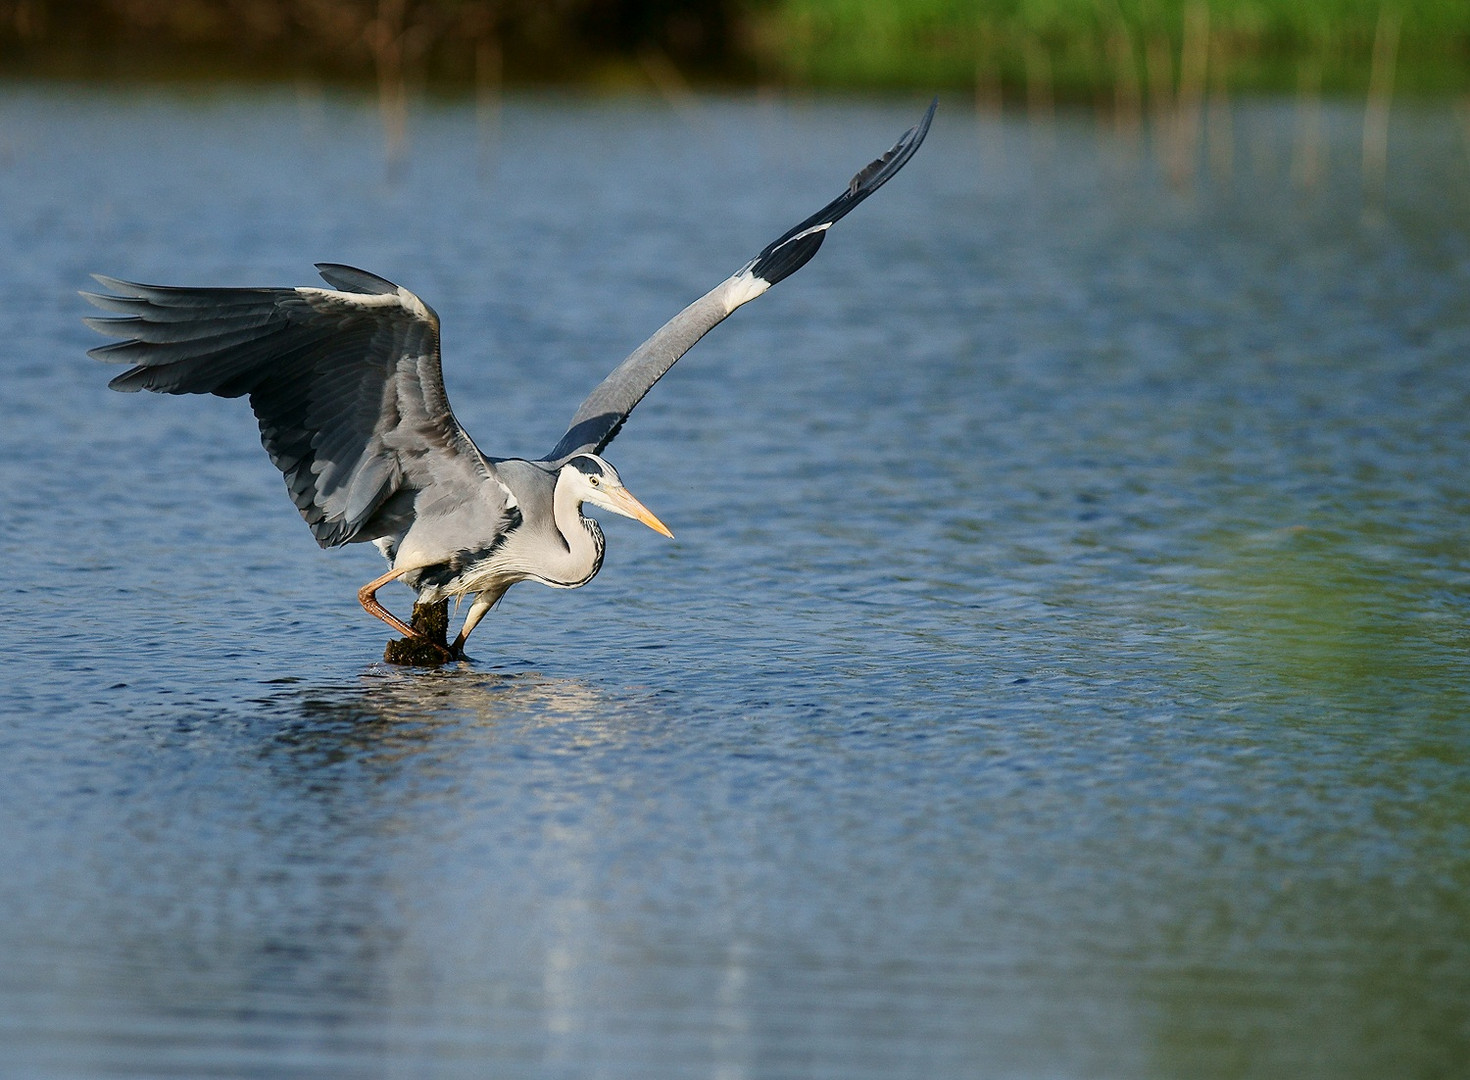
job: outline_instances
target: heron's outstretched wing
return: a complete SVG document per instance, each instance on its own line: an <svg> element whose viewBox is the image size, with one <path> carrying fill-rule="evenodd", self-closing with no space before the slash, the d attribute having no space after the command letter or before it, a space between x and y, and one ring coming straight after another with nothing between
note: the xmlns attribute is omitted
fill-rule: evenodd
<svg viewBox="0 0 1470 1080"><path fill-rule="evenodd" d="M438 485L463 486L467 495L494 472L452 416L441 378L438 316L414 294L374 275L345 266L320 263L318 271L333 288L186 288L145 285L96 276L113 295L83 293L93 304L122 317L86 319L94 329L125 340L90 350L97 359L136 365L109 383L122 392L144 389L173 394L207 393L225 397L249 396L267 452L284 475L290 495L322 547L385 536L396 527L379 513L396 493Z"/></svg>
<svg viewBox="0 0 1470 1080"><path fill-rule="evenodd" d="M846 191L816 213L780 236L729 278L676 315L626 359L583 401L563 438L543 460L559 464L579 453L601 451L615 436L631 411L672 365L706 333L735 310L799 269L816 254L829 228L893 176L908 162L925 138L938 103L935 98L921 120L886 153L854 176Z"/></svg>

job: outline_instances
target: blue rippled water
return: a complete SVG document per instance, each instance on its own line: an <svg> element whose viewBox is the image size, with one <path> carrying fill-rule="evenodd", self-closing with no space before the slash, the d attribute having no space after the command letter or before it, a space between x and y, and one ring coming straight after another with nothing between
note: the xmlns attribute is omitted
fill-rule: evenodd
<svg viewBox="0 0 1470 1080"><path fill-rule="evenodd" d="M1453 1075L1470 1057L1470 568L1464 533L1470 506L1470 161L1457 112L1427 105L1395 112L1385 201L1364 199L1359 113L1328 109L1315 187L1292 180L1302 129L1288 102L1241 103L1231 116L1229 173L1215 152L1182 190L1164 181L1148 152L1086 115L979 117L949 102L910 168L839 227L812 265L711 334L643 404L608 454L677 540L613 519L602 576L574 594L519 586L474 635L474 662L431 673L379 665L385 633L354 597L381 566L370 547L320 553L285 498L242 403L111 394L80 320L88 272L190 284L309 284L314 260L361 264L415 289L442 315L449 389L462 422L490 453L540 453L554 442L584 392L649 331L827 198L917 117L923 102L695 100L678 112L648 101L513 96L495 109L424 103L393 171L371 106L317 92L115 93L10 86L0 92L0 276L11 306L0 413L8 633L0 743L0 1074L21 1077L1360 1077Z"/></svg>

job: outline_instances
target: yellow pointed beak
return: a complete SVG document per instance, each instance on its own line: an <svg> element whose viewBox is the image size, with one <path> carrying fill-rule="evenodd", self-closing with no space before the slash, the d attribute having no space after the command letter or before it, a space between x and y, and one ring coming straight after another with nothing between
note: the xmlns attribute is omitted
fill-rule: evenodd
<svg viewBox="0 0 1470 1080"><path fill-rule="evenodd" d="M618 487L604 493L612 508L617 512L641 522L658 533L672 539L675 535L649 510L625 488Z"/></svg>

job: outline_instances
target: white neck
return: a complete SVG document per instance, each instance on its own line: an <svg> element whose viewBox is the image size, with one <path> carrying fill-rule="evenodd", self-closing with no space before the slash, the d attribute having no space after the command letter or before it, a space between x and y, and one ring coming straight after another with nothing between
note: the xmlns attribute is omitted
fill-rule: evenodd
<svg viewBox="0 0 1470 1080"><path fill-rule="evenodd" d="M558 477L553 495L553 515L556 528L566 546L566 552L546 560L547 565L540 573L552 583L570 587L583 584L597 574L602 562L604 545L601 531L596 522L582 515L580 497L573 491L574 484L563 475ZM555 568L550 575L546 573L554 564Z"/></svg>

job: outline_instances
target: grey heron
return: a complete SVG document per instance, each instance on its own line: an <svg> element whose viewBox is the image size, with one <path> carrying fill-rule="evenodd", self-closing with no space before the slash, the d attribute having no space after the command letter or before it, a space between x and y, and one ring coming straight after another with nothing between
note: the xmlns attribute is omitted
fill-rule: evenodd
<svg viewBox="0 0 1470 1080"><path fill-rule="evenodd" d="M376 600L379 589L397 579L417 591L420 604L471 597L463 624L446 657L460 658L469 634L512 584L530 579L557 588L579 588L599 573L605 544L599 524L581 513L584 503L632 518L669 537L669 529L627 490L615 468L601 456L638 402L702 336L740 307L799 269L817 252L829 228L898 172L920 147L934 114L938 99L887 153L860 171L836 199L780 236L718 285L674 316L612 371L581 404L558 443L539 460L484 455L453 416L442 381L438 316L417 295L381 277L341 264L317 264L328 287L203 288L145 285L95 274L107 293L82 293L92 303L116 317L86 319L88 326L121 340L89 351L96 359L133 365L109 383L114 390L249 397L265 449L284 477L290 496L322 548L372 541L387 559L390 568L358 591L363 608L409 638L420 636Z"/></svg>

